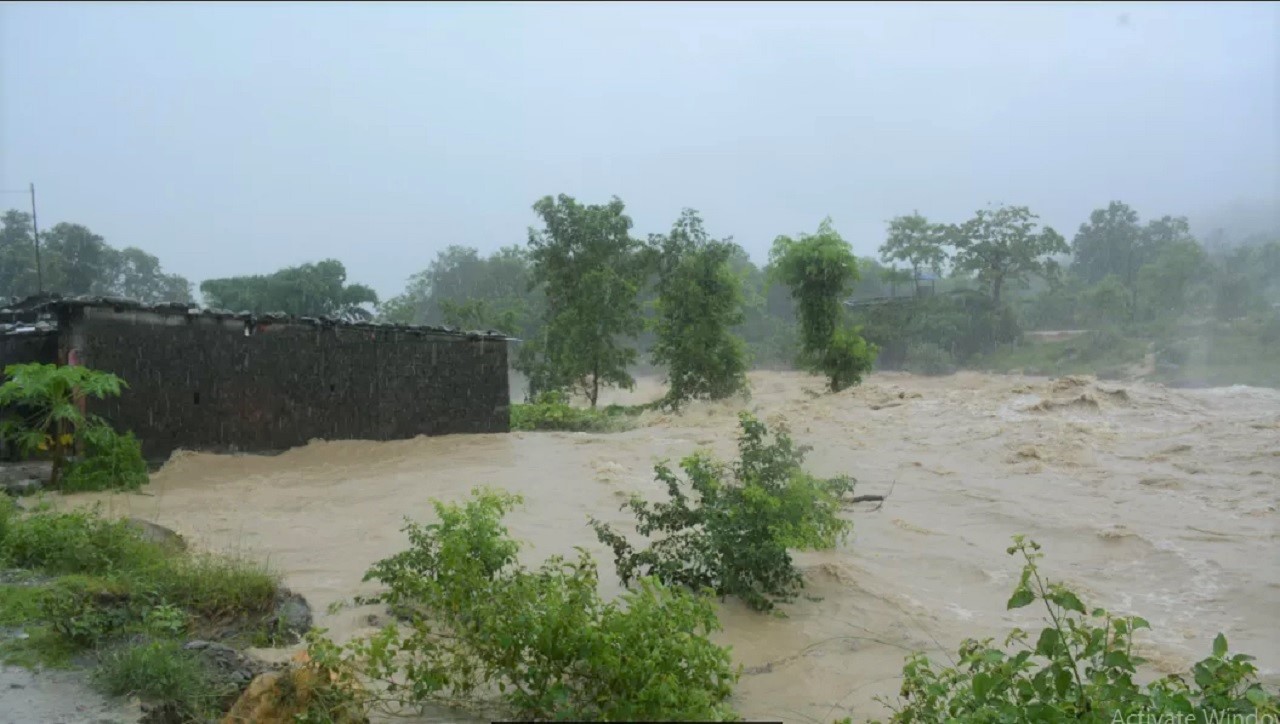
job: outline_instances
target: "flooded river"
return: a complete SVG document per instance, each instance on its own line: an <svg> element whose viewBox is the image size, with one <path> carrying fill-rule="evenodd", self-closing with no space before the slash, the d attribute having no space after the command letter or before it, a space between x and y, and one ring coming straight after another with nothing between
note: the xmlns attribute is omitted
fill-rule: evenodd
<svg viewBox="0 0 1280 724"><path fill-rule="evenodd" d="M874 696L895 696L903 657L915 649L946 656L966 636L1002 636L1012 625L1037 626L1040 616L1034 608L1004 611L1020 565L1004 552L1014 534L1027 533L1045 546L1044 572L1077 588L1088 603L1145 616L1155 629L1142 640L1155 671L1177 671L1209 652L1214 634L1225 632L1234 649L1254 653L1267 681L1280 681L1280 391L1241 387L1175 391L1155 385L962 373L937 379L878 373L861 386L836 395L818 395L820 381L798 373L752 373L753 397L746 405L767 421L788 423L797 441L813 446L807 465L816 474L856 476L859 494L892 493L882 508L851 510L855 532L840 550L799 555L810 595L785 608L787 619L753 613L731 600L721 606L722 641L749 670L736 690L735 705L747 717L811 722L884 715ZM619 592L611 557L586 524L592 515L626 529L629 519L618 508L631 492L660 498L651 467L704 447L725 458L734 453L738 404L697 404L681 416L646 413L641 428L620 434L539 433L425 438L396 442L319 442L273 457L178 454L154 477L147 495L77 496L78 502L101 498L114 513L141 516L179 531L199 546L265 556L316 609L317 623L339 639L366 632L371 607L326 612L328 605L372 589L360 577L372 562L404 548L401 517L427 518L430 498L461 500L474 485L494 485L525 495L526 505L507 518L529 564L580 545L596 554L606 595ZM615 395L613 401L649 400L661 393L655 380L645 379L635 392Z"/></svg>

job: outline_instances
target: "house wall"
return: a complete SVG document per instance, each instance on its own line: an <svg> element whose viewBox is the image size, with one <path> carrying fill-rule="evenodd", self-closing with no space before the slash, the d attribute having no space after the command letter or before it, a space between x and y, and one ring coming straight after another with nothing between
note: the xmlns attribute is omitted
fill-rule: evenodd
<svg viewBox="0 0 1280 724"><path fill-rule="evenodd" d="M61 325L63 354L75 349L80 364L119 375L130 386L120 398L90 402L90 411L106 417L117 429L134 431L147 458L164 458L177 448L217 451L274 451L304 444L313 439L357 439L384 440L456 433L508 432L509 428L509 395L506 341L415 331L313 326L299 323L264 326L246 335L246 323L240 319L91 307L66 310Z"/></svg>
<svg viewBox="0 0 1280 724"><path fill-rule="evenodd" d="M58 339L56 332L36 332L31 333L0 335L0 380L3 380L3 369L9 365L36 362L51 363L57 361Z"/></svg>

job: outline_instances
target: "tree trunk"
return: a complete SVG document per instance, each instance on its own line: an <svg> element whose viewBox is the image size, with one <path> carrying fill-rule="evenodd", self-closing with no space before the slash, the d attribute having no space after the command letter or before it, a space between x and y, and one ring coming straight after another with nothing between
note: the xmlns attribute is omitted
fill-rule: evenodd
<svg viewBox="0 0 1280 724"><path fill-rule="evenodd" d="M1001 300L1001 293L1003 281L1003 275L998 275L993 278L992 289L994 303L998 306Z"/></svg>
<svg viewBox="0 0 1280 724"><path fill-rule="evenodd" d="M592 387L590 397L591 409L596 409L599 390L599 363L598 356L593 364L592 381Z"/></svg>

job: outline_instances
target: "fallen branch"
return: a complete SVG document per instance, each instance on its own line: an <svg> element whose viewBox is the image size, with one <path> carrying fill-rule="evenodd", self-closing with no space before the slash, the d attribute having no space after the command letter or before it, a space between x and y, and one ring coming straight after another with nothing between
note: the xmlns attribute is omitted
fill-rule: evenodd
<svg viewBox="0 0 1280 724"><path fill-rule="evenodd" d="M854 504L866 502L876 502L880 504L872 508L872 512L880 510L883 506L885 500L890 497L896 485L896 476L891 484L889 491L883 495L858 495L854 496L848 500L849 504Z"/></svg>

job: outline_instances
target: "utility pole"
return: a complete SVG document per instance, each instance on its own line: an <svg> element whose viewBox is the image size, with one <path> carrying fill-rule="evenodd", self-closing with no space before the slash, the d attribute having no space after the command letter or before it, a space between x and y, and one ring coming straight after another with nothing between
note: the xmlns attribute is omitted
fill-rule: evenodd
<svg viewBox="0 0 1280 724"><path fill-rule="evenodd" d="M42 274L42 268L40 256L40 249L36 211L36 207L34 183L32 181L29 185L32 209L32 215L33 231L35 247L38 293L43 293Z"/></svg>

